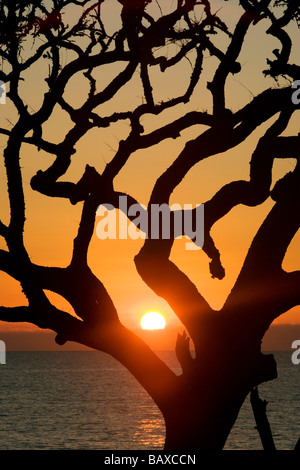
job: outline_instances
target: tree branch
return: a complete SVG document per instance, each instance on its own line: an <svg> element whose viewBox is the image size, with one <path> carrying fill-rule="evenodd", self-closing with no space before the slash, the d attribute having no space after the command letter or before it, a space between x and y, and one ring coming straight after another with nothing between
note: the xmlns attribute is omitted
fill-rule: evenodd
<svg viewBox="0 0 300 470"><path fill-rule="evenodd" d="M300 226L299 166L281 182L282 189L278 190L277 201L261 226L254 238L234 287L226 302L223 310L227 316L227 321L233 322L241 331L239 338L247 343L256 336L256 341L261 340L274 319L291 308L299 299L297 291L299 278L297 273L288 274L283 271L282 265L287 249ZM239 301L239 309L235 308L235 304L237 297ZM248 325L247 332L241 325ZM293 282L288 287L288 280Z"/></svg>
<svg viewBox="0 0 300 470"><path fill-rule="evenodd" d="M187 330L190 336L193 340L196 346L201 344L203 336L203 327L204 323L212 318L212 309L198 291L194 284L190 280L174 263L169 260L167 254L172 241L168 240L154 240L148 239L139 253L134 259L137 270L144 281L155 293L166 300Z"/></svg>
<svg viewBox="0 0 300 470"><path fill-rule="evenodd" d="M274 442L270 425L266 413L266 409L268 402L260 399L257 387L251 391L250 398L252 408L256 423L256 428L260 436L264 451L275 451L276 449Z"/></svg>
<svg viewBox="0 0 300 470"><path fill-rule="evenodd" d="M241 17L236 27L229 46L223 60L221 61L219 66L211 83L208 84L208 88L212 92L213 98L213 103L214 115L217 117L223 118L223 113L226 107L225 100L225 84L229 73L235 73L239 72L241 68L239 64L236 64L236 60L239 55L246 34L250 25L256 17L256 14L246 11Z"/></svg>
<svg viewBox="0 0 300 470"><path fill-rule="evenodd" d="M225 216L231 209L239 204L243 204L249 206L255 206L261 204L269 197L272 178L272 168L275 157L286 157L297 156L297 152L294 146L296 138L288 138L278 137L286 128L289 122L293 110L287 108L282 111L279 117L260 140L252 156L250 164L250 181L234 181L222 187L210 200L205 203L205 231L203 251L212 259L210 266L211 273L213 277L222 278L225 274L220 261L220 255L214 243L210 234L211 228L215 222ZM288 143L288 148L285 148L284 143Z"/></svg>
<svg viewBox="0 0 300 470"><path fill-rule="evenodd" d="M123 326L119 324L112 325L108 324L100 328L96 328L85 323L60 310L49 304L45 311L45 304L43 308L42 323L37 322L36 319L42 317L36 310L37 306L33 307L29 306L9 308L5 307L0 307L0 320L12 322L30 322L44 329L50 329L57 333L56 342L61 345L68 341L72 341L109 354L126 367L141 384L153 399L159 408L163 411L169 407L170 401L179 384L176 376L162 360L139 338Z"/></svg>

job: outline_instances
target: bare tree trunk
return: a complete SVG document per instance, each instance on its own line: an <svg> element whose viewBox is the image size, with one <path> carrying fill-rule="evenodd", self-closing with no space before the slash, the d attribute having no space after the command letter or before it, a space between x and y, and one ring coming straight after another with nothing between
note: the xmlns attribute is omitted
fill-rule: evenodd
<svg viewBox="0 0 300 470"><path fill-rule="evenodd" d="M232 429L241 408L247 396L254 387L253 384L258 384L266 380L272 380L276 375L275 361L272 356L265 356L261 354L249 354L249 350L241 348L238 355L225 349L226 339L220 339L224 335L220 334L219 338L214 341L214 345L219 344L201 357L193 359L193 365L186 369L180 379L181 381L167 407L162 410L165 419L166 429L165 449L206 450L222 450Z"/></svg>
<svg viewBox="0 0 300 470"><path fill-rule="evenodd" d="M233 426L245 398L244 395L231 402L224 402L220 406L220 398L215 397L207 400L206 392L193 397L187 392L181 399L179 403L175 405L173 411L169 416L165 417L166 431L165 450L222 450Z"/></svg>

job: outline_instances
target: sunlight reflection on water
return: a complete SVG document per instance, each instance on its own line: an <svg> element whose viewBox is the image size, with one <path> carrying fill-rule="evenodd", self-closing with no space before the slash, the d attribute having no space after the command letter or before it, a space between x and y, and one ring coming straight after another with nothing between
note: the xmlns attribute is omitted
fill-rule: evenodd
<svg viewBox="0 0 300 470"><path fill-rule="evenodd" d="M138 425L137 423L138 428L135 432L133 441L144 447L142 448L152 449L156 448L158 449L162 449L164 445L165 430L161 417L155 419L155 418L150 419L146 418L139 420Z"/></svg>
<svg viewBox="0 0 300 470"><path fill-rule="evenodd" d="M157 407L135 379L118 363L106 355L92 351L82 352L7 352L7 364L0 367L0 449L16 450L21 449L82 449L147 450L163 448L165 432L164 421ZM292 449L298 439L300 432L298 424L300 399L299 384L300 366L292 365L289 353L277 353L276 358L278 363L279 379L259 387L261 398L268 401L268 415L278 449ZM226 449L261 449L261 444L257 433L248 398L242 409L239 417L226 444ZM160 356L178 373L178 365L172 353L165 352Z"/></svg>

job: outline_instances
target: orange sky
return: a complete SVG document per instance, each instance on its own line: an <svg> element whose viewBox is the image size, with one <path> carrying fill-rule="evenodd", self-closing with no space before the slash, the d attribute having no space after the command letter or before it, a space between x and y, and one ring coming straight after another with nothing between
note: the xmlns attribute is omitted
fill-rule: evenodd
<svg viewBox="0 0 300 470"><path fill-rule="evenodd" d="M73 239L76 233L80 215L81 203L74 207L68 201L51 199L32 191L29 184L31 178L38 169L47 169L53 157L24 144L21 164L23 169L24 189L27 202L27 218L25 230L25 243L33 262L49 265L65 266L70 259ZM176 240L171 257L189 276L213 307L219 310L233 286L250 243L258 227L272 206L272 201L268 201L261 206L255 208L237 207L213 228L214 239L221 252L222 259L227 275L222 281L210 278L208 267L208 259L202 251L185 251L185 240ZM142 315L150 310L157 310L165 316L168 328L175 328L180 324L166 302L154 294L139 277L135 269L133 258L142 245L142 240L99 240L95 232L89 251L89 264L107 288L118 310L121 320L129 327L134 329L138 327ZM249 161L259 138L273 120L258 128L244 143L231 151L203 161L194 167L173 194L171 203L199 204L204 202L226 183L235 179L247 179L249 174ZM152 149L136 152L115 180L115 189L128 192L142 203L147 204L155 180L172 162L178 155L186 140L198 135L204 129L198 126L183 132L181 139L164 141ZM265 79L260 72L266 67L265 59L277 45L275 38L262 36L269 24L262 22L249 30L247 45L241 55L242 72L228 80L228 106L235 111L250 101L253 95L274 84L270 79ZM72 164L64 179L79 180L86 164L93 165L100 173L112 158L120 140L129 133L128 123L122 122L107 129L93 130L78 143ZM157 118L146 117L143 121L146 133L189 110L211 109L210 95L205 86L215 70L216 61L207 55L204 62L204 72L191 103L184 108L180 106L171 112L166 112ZM191 70L188 61L183 61L175 69L162 74L155 69L151 71L156 99L167 98L184 90ZM135 74L131 83L108 104L102 108L101 115L140 104L142 97L139 75ZM24 93L27 102L36 110L41 102L47 68L44 63L41 69L37 67L25 76ZM2 305L10 306L24 304L24 298L17 283L4 274L0 274L0 293ZM57 110L45 127L49 139L59 142L70 125L63 113ZM300 268L300 235L298 234L289 248L283 265L288 271ZM67 90L67 96L79 106L86 87L81 78L72 82ZM7 223L9 215L5 190L5 172L2 162L0 167L1 193L1 219ZM294 167L293 160L277 161L274 167L274 182L282 175ZM300 323L300 308L296 308L281 317L278 323ZM14 121L15 115L9 104L1 107L0 127L7 126L7 119ZM222 3L222 12L234 20L240 10L232 2ZM112 78L107 67L97 75L99 90ZM32 326L3 323L0 331L23 328L33 330ZM299 111L292 120L288 133L299 133ZM112 23L116 5L112 0L107 16ZM6 139L0 136L0 144L2 149ZM6 247L0 239L0 248Z"/></svg>

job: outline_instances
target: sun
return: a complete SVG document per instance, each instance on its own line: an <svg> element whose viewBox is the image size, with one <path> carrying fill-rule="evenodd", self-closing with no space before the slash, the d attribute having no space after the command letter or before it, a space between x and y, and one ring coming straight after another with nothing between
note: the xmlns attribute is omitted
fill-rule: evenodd
<svg viewBox="0 0 300 470"><path fill-rule="evenodd" d="M142 329L152 330L159 329L164 329L166 325L166 321L165 319L160 313L156 312L148 312L142 317L141 321L141 325Z"/></svg>

